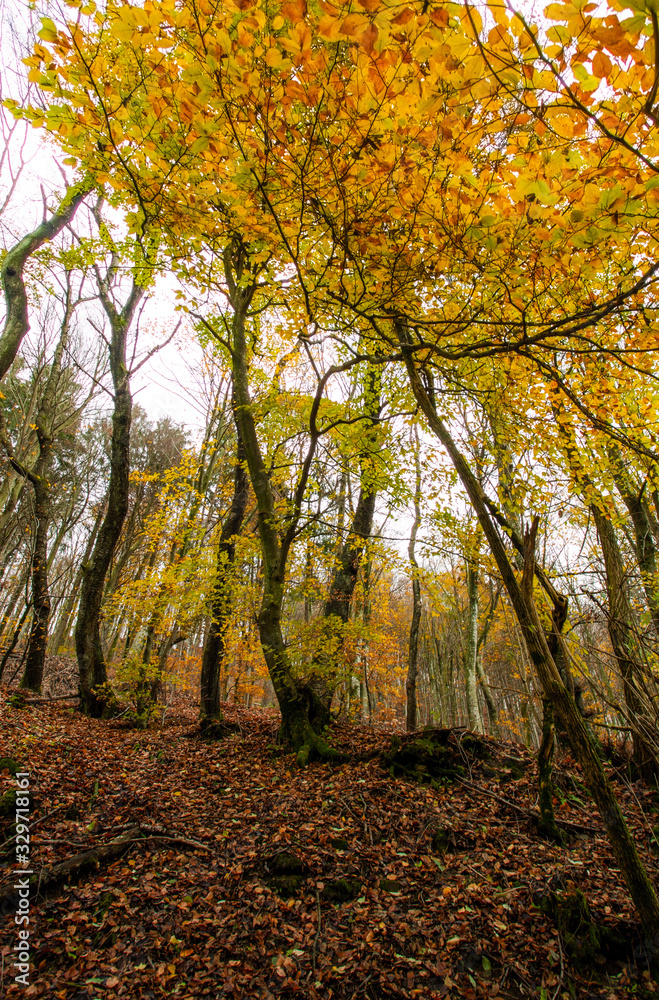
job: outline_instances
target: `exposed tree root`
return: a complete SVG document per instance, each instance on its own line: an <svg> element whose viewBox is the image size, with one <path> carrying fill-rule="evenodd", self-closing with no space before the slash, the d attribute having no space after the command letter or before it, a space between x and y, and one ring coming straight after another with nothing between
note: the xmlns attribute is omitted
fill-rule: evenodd
<svg viewBox="0 0 659 1000"><path fill-rule="evenodd" d="M296 756L296 762L298 767L302 768L306 767L310 760L317 759L339 763L348 761L350 759L348 754L339 751L332 747L320 736L314 733L310 726L306 741L299 749Z"/></svg>

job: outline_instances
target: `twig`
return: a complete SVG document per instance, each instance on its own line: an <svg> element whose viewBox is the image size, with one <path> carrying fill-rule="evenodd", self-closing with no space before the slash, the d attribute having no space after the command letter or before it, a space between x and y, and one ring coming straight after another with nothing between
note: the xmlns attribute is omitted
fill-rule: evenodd
<svg viewBox="0 0 659 1000"><path fill-rule="evenodd" d="M39 839L39 845L68 845L72 847L83 849L89 849L89 844L71 841L66 839L54 839L48 838L48 839Z"/></svg>
<svg viewBox="0 0 659 1000"><path fill-rule="evenodd" d="M206 851L212 854L212 849L206 845L196 841L178 837L172 837L161 835L148 835L126 842L129 843L143 843L149 841L162 841L185 845Z"/></svg>
<svg viewBox="0 0 659 1000"><path fill-rule="evenodd" d="M50 812L34 821L29 823L29 831L30 833L39 825L44 822L56 813L66 807L65 804L60 804ZM13 842L20 834L16 834L2 843L2 848Z"/></svg>
<svg viewBox="0 0 659 1000"><path fill-rule="evenodd" d="M320 896L319 890L316 886L316 898L317 920L317 928L312 951L312 968L315 973L316 970L316 953L321 930L321 919Z"/></svg>
<svg viewBox="0 0 659 1000"><path fill-rule="evenodd" d="M140 832L147 835L134 842L139 842L142 840L151 840L156 839L183 844L204 850L212 853L213 849L207 845L201 842L160 831L152 827L140 826Z"/></svg>
<svg viewBox="0 0 659 1000"><path fill-rule="evenodd" d="M367 805L365 800L361 794L359 796L364 808L364 817L363 815L364 822L370 841L371 847L375 846L374 845L373 837L370 824L367 818Z"/></svg>

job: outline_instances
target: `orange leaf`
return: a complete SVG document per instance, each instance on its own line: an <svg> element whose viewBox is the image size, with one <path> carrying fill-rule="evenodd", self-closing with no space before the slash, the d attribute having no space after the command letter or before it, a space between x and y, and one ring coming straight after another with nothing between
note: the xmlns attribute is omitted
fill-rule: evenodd
<svg viewBox="0 0 659 1000"><path fill-rule="evenodd" d="M281 14L292 23L297 23L305 17L307 12L307 5L306 0L290 0L282 5Z"/></svg>

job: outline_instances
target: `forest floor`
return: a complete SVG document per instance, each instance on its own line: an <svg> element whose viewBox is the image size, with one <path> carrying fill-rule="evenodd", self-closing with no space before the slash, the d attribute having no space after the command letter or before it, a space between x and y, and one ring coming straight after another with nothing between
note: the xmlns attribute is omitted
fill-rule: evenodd
<svg viewBox="0 0 659 1000"><path fill-rule="evenodd" d="M199 738L195 706L181 702L169 709L161 726L145 731L130 730L120 721L86 720L61 702L19 709L6 707L7 690L0 691L0 757L9 753L31 777L31 869L46 880L54 865L140 826L124 853L39 896L33 887L29 913L30 972L27 986L15 983L16 900L4 899L0 995L62 998L298 998L316 1000L400 998L610 998L659 996L659 989L644 966L646 954L629 898L574 764L565 756L557 764L557 817L573 825L564 847L542 839L525 811L536 807L534 756L519 745L488 739L490 764L464 754L467 778L434 788L391 775L377 758L336 765L313 763L300 772L293 756L276 746L277 714L225 708L238 730L218 743ZM594 919L616 932L620 945L581 961L539 904L554 890L560 898L577 888L585 892ZM630 785L617 775L617 789L646 865L659 885L659 863L648 847L659 801L645 785ZM330 741L356 756L387 749L393 732L353 725L335 725ZM9 844L11 815L0 829L1 892L12 883L15 841ZM3 787L14 787L6 770Z"/></svg>

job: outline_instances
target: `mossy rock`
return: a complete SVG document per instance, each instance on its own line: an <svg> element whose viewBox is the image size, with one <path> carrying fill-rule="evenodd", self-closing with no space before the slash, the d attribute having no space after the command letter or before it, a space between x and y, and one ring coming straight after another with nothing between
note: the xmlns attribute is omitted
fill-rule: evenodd
<svg viewBox="0 0 659 1000"><path fill-rule="evenodd" d="M486 740L477 734L469 731L460 741L460 747L462 751L467 753L471 757L480 760L492 760L492 755Z"/></svg>
<svg viewBox="0 0 659 1000"><path fill-rule="evenodd" d="M509 771L510 775L513 780L518 780L524 777L529 766L529 762L519 758L511 757L504 757L501 762L504 767Z"/></svg>
<svg viewBox="0 0 659 1000"><path fill-rule="evenodd" d="M379 882L379 888L384 891L391 893L400 893L404 891L404 885L398 880L382 878Z"/></svg>
<svg viewBox="0 0 659 1000"><path fill-rule="evenodd" d="M271 874L277 876L290 876L305 875L307 871L306 865L300 858L286 851L282 851L267 861L267 866Z"/></svg>
<svg viewBox="0 0 659 1000"><path fill-rule="evenodd" d="M397 735L392 738L389 750L381 755L381 764L388 770L392 777L401 777L424 783L434 784L437 780L452 781L459 777L465 777L467 773L461 751L450 742L451 730L438 730L434 729L421 731L412 739L401 740Z"/></svg>
<svg viewBox="0 0 659 1000"><path fill-rule="evenodd" d="M321 894L323 899L330 902L340 903L349 901L356 898L361 894L362 886L358 880L349 878L338 878L327 882Z"/></svg>
<svg viewBox="0 0 659 1000"><path fill-rule="evenodd" d="M0 798L0 818L4 819L15 816L16 810L16 789L8 789Z"/></svg>
<svg viewBox="0 0 659 1000"><path fill-rule="evenodd" d="M7 770L13 778L21 769L20 765L12 758L8 757L0 758L0 771Z"/></svg>
<svg viewBox="0 0 659 1000"><path fill-rule="evenodd" d="M289 852L283 851L265 861L265 880L270 887L281 896L292 896L302 885L306 881L308 874L308 868L300 858Z"/></svg>
<svg viewBox="0 0 659 1000"><path fill-rule="evenodd" d="M297 892L305 881L305 876L301 875L282 875L280 876L270 876L267 880L269 886L280 895L285 896L292 896Z"/></svg>

